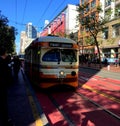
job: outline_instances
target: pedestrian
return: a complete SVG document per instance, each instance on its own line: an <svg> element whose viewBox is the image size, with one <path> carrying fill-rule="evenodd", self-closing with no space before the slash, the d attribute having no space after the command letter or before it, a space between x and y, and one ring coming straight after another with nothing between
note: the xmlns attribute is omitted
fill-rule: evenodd
<svg viewBox="0 0 120 126"><path fill-rule="evenodd" d="M115 64L116 68L118 64L118 60L116 59L115 59Z"/></svg>
<svg viewBox="0 0 120 126"><path fill-rule="evenodd" d="M12 61L11 63L12 59L11 61L11 55L7 55L6 60L9 70L8 68L8 75L7 73L9 80L9 87L13 82L12 69Z"/></svg>
<svg viewBox="0 0 120 126"><path fill-rule="evenodd" d="M109 65L108 64L108 61L106 57L104 61L105 66Z"/></svg>
<svg viewBox="0 0 120 126"><path fill-rule="evenodd" d="M6 59L7 55L6 50L5 48L0 46L0 126L10 126L11 121L10 123L9 121L8 110L8 104L7 99L8 93L7 95L8 86L7 88L9 81L8 74L9 70L8 65L6 61Z"/></svg>
<svg viewBox="0 0 120 126"><path fill-rule="evenodd" d="M18 56L14 56L13 59L13 68L14 74L17 78L18 76L18 74L21 66L21 62Z"/></svg>

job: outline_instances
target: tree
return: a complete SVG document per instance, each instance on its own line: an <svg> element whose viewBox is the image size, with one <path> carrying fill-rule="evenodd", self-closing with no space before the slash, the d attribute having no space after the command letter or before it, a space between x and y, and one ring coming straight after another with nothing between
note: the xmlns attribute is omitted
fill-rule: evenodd
<svg viewBox="0 0 120 126"><path fill-rule="evenodd" d="M6 47L8 53L12 53L15 52L15 36L17 33L15 28L11 26L8 25L8 21L9 22L7 18L6 16L5 18L5 16L1 14L1 10L0 12L0 46L2 46Z"/></svg>
<svg viewBox="0 0 120 126"><path fill-rule="evenodd" d="M72 31L69 35L69 38L77 42L78 40L78 31L74 33Z"/></svg>
<svg viewBox="0 0 120 126"><path fill-rule="evenodd" d="M97 36L99 32L104 30L106 22L107 22L107 19L103 18L99 16L99 13L102 11L100 6L98 6L95 8L91 8L91 9L90 11L89 4L87 3L85 3L81 5L78 5L78 9L77 10L79 14L77 17L77 19L79 22L81 27L85 29L84 30L88 33L89 33L89 38L90 38L94 39L91 41L93 42L88 44L94 45L96 46L98 51L98 56L100 62L101 60L100 54L99 43L97 39Z"/></svg>

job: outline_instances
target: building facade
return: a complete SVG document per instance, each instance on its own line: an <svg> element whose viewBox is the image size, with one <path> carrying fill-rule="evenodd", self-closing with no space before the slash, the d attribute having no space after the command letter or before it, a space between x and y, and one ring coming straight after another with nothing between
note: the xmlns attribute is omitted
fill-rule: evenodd
<svg viewBox="0 0 120 126"><path fill-rule="evenodd" d="M20 52L18 53L23 54L24 52L24 51L25 47L24 49L25 45L26 33L25 31L21 31L20 38Z"/></svg>
<svg viewBox="0 0 120 126"><path fill-rule="evenodd" d="M26 30L21 32L20 39L20 54L24 54L25 48L35 39L38 35L36 28L31 24L33 23L28 23L26 26Z"/></svg>
<svg viewBox="0 0 120 126"><path fill-rule="evenodd" d="M106 18L108 18L109 22L105 24L105 29L104 31L99 33L97 37L98 43L99 41L99 46L101 54L101 58L107 57L110 58L120 58L120 0L80 0L80 4L88 3L88 11L92 12L93 9L98 5L100 5L102 9L102 12L99 13L99 17ZM86 33L83 34L83 31L80 24L80 28L78 36L80 43L81 48L80 49L81 53L85 54L85 53L89 54L93 54L97 51L96 50L95 46L91 46L86 44L84 39L85 39L86 35L87 36L89 35Z"/></svg>
<svg viewBox="0 0 120 126"><path fill-rule="evenodd" d="M90 35L88 31L82 23L84 23L84 19L87 19L88 16L94 14L95 17L96 15L96 13L94 13L96 10L96 8L99 4L100 6L100 1L98 0L80 0L80 6L85 5L86 5L86 9L85 7L84 12L82 12L81 11L80 16L82 16L81 20L83 21L79 24L78 40L78 41L80 49L80 55L84 55L83 54L87 56L88 58L88 54L89 55L97 53L95 52L96 50L95 46L91 45L87 43L87 39L88 41L90 37Z"/></svg>
<svg viewBox="0 0 120 126"><path fill-rule="evenodd" d="M36 28L31 24L33 23L28 23L26 26L26 34L28 38L36 38L37 36L37 32Z"/></svg>
<svg viewBox="0 0 120 126"><path fill-rule="evenodd" d="M43 30L40 35L41 36L45 36L49 34L61 36L69 35L69 34L77 32L79 28L78 25L78 24L76 20L76 18L78 14L77 10L76 12L77 6L75 5L68 4L54 19L50 22L49 23Z"/></svg>
<svg viewBox="0 0 120 126"><path fill-rule="evenodd" d="M100 46L102 54L102 57L115 58L120 58L120 0L100 0L100 2L102 6L102 10L103 10L100 14L103 18L108 17L109 21L106 25L106 27L104 31L104 32L101 33L101 38L98 39L100 42L101 43Z"/></svg>

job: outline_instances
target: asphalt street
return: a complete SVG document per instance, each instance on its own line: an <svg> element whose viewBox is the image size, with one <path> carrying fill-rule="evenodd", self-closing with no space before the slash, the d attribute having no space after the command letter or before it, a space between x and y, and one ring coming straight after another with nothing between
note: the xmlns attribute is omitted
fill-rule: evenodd
<svg viewBox="0 0 120 126"><path fill-rule="evenodd" d="M120 73L119 72L115 72L104 70L100 70L89 68L85 67L87 68L83 67L80 67L79 71L80 71L92 74L92 75L96 75L106 78L110 78L120 80Z"/></svg>

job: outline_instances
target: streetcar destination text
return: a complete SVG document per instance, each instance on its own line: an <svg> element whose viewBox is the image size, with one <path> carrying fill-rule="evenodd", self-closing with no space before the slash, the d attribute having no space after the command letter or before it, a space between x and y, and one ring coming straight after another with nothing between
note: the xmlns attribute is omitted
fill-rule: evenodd
<svg viewBox="0 0 120 126"><path fill-rule="evenodd" d="M52 47L61 47L68 48L72 48L73 45L69 43L70 44L64 43L56 43L50 42L49 46Z"/></svg>

